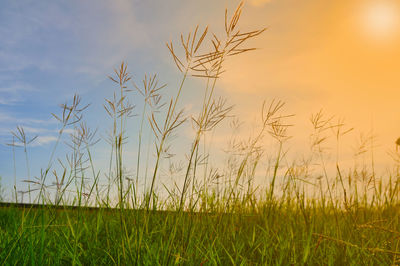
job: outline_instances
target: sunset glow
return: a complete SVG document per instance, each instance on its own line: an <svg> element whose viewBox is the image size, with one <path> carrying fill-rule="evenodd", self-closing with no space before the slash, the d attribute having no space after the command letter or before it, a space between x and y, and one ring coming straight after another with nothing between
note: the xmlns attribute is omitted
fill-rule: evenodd
<svg viewBox="0 0 400 266"><path fill-rule="evenodd" d="M362 26L365 35L366 35L377 40L385 41L398 37L400 30L400 14L399 3L396 1L366 1L360 13L360 20L359 22Z"/></svg>

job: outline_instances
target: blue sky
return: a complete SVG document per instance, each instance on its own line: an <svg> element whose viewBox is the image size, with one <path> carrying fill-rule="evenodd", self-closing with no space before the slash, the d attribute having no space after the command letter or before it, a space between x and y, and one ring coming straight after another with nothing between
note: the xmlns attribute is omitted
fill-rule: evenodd
<svg viewBox="0 0 400 266"><path fill-rule="evenodd" d="M9 188L13 181L13 170L12 149L5 144L11 142L11 131L16 131L16 126L23 126L28 136L39 136L29 149L32 176L38 175L41 168L45 168L52 148L55 143L59 125L50 113L58 114L60 110L58 105L72 99L75 93L81 95L83 102L92 104L84 117L91 127L103 130L107 127L103 122L106 116L102 106L105 98L111 96L114 89L112 82L107 78L122 61L127 61L135 82L139 83L145 73L160 73L161 82L174 84L177 73L165 45L166 41L179 36L180 32L191 30L196 24L213 17L215 11L223 12L225 6L222 2L210 12L193 12L206 9L208 4L199 4L194 1L185 4L177 1L73 1L2 1L0 6L0 84L0 172L5 186ZM26 172L22 150L17 148L17 180L26 179ZM60 157L69 149L62 145L58 149ZM142 103L133 100L138 107ZM227 4L233 7L236 3ZM99 137L105 136L103 131ZM132 130L138 129L133 126Z"/></svg>

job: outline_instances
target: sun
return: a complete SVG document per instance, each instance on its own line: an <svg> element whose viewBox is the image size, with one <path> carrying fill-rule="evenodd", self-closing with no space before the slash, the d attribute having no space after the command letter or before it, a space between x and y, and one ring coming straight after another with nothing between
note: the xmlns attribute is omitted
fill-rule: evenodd
<svg viewBox="0 0 400 266"><path fill-rule="evenodd" d="M400 30L400 10L399 5L397 1L379 0L381 1L376 0L374 1L366 1L365 5L362 10L360 18L361 18L360 23L363 29L364 34L377 40L387 40L392 38L399 34Z"/></svg>

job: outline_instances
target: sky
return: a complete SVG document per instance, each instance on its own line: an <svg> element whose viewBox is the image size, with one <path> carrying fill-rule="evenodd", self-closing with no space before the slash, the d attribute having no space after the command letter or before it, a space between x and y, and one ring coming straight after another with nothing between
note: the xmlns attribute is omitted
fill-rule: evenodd
<svg viewBox="0 0 400 266"><path fill-rule="evenodd" d="M70 99L78 92L84 103L91 104L85 117L89 125L100 130L99 137L104 138L109 121L103 108L104 98L111 97L115 87L107 77L123 61L127 62L134 81L139 84L144 74L157 73L161 83L167 84L164 97L172 97L181 76L164 44L169 41L179 42L180 34L192 31L197 24L202 28L208 25L211 32L220 34L223 29L225 7L232 13L240 1L224 1L180 1L99 0L79 1L17 1L5 0L0 3L0 173L4 186L10 187L14 181L13 150L5 144L12 142L10 131L16 131L16 126L23 126L29 136L39 135L29 149L32 176L38 175L47 164L52 148L56 142L59 126L50 113L59 113L58 105ZM376 135L376 164L385 165L392 162L387 152L395 150L395 141L400 135L400 111L398 107L400 82L400 4L395 0L354 0L350 1L290 0L247 0L239 25L245 30L268 27L266 31L248 45L259 49L227 60L225 67L226 71L218 82L216 94L226 97L234 107L233 113L250 129L257 120L263 100L280 99L286 103L287 112L296 115L289 122L296 125L290 129L291 138L288 145L294 154L306 151L311 130L310 115L322 109L327 115L345 119L347 128L354 128L342 142L343 158L351 158L360 136ZM200 96L202 83L192 78L183 93L181 106L189 114L195 110ZM22 150L16 148L17 181L27 178ZM219 146L230 133L226 123L213 135ZM103 140L96 154L99 166L107 161L106 146ZM138 118L133 118L130 130L133 139L138 129ZM57 156L61 156L69 150L65 144L57 148ZM188 141L191 136L189 125L181 136ZM134 94L133 103L140 107L142 103L138 94ZM176 143L177 149L189 150L190 142L186 145ZM127 152L134 156L136 146L132 145Z"/></svg>

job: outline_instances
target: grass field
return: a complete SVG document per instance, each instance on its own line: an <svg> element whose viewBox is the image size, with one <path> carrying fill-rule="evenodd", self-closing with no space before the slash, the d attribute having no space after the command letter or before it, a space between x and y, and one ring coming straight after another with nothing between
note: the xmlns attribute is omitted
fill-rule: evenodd
<svg viewBox="0 0 400 266"><path fill-rule="evenodd" d="M61 113L53 115L60 124L58 139L39 178L31 178L28 150L35 137L27 135L23 127L18 127L13 136L12 148L23 148L26 160L26 191L18 191L15 184L12 196L13 204L0 205L0 263L8 265L58 265L62 264L137 265L395 265L400 264L399 177L400 152L393 152L394 168L384 176L378 176L375 170L373 152L367 163L355 165L347 171L342 170L338 151L333 171L328 169L327 155L324 147L328 133L333 135L338 148L342 137L351 131L342 121L327 117L321 111L311 116L313 131L310 136L311 159L289 164L286 149L292 115L284 112L285 103L278 100L263 103L260 114L260 123L252 136L242 141L232 138L225 165L217 167L209 161L210 149L206 137L224 121L231 120L234 129L240 123L230 117L232 109L223 98L215 98L216 84L225 70L223 66L228 58L255 50L247 45L250 40L264 33L264 28L247 31L239 30L239 21L243 6L241 3L231 17L225 12L225 33L220 37L210 33L208 27L201 29L197 27L187 35L182 35L175 45L171 42L166 44L181 75L175 94L171 97L163 94L164 85L158 82L156 75L145 76L141 85L131 84L132 79L125 62L109 78L117 87L113 97L105 100L104 107L112 125L107 138L110 159L105 169L96 169L93 159L94 148L98 141L96 133L85 124L83 115L87 108L76 94L71 103L61 104ZM188 78L202 79L205 89L199 113L189 115L179 108L183 106L181 94ZM143 96L143 109L139 116L139 132L128 140L138 142L135 158L125 158L128 136L126 128L135 107L129 100L131 90L135 90ZM192 126L193 139L183 165L172 164L175 136L180 134L189 120ZM264 139L268 137L276 143L269 170L263 178L264 187L259 185L261 162L265 157ZM73 150L65 159L54 158L58 147L62 144L68 128L73 130L68 144ZM170 162L169 171L180 178L168 184L160 181L165 160ZM373 137L361 141L357 156L368 154L369 147L373 147ZM127 167L132 167L132 160L136 172L128 174ZM21 195L25 195L25 202L36 204L21 205ZM310 173L315 164L318 169L317 174ZM150 161L149 154L155 154Z"/></svg>
<svg viewBox="0 0 400 266"><path fill-rule="evenodd" d="M398 263L399 223L398 213L400 209L395 207L379 208L355 208L350 211L340 211L334 208L321 206L314 202L302 209L296 203L276 202L259 206L254 210L248 210L252 214L240 213L208 213L153 211L124 211L121 226L119 210L102 209L93 210L81 209L70 210L41 208L27 209L9 207L1 209L1 261L7 264L135 264L153 265L157 264L226 265L236 264L253 265L361 265L389 265Z"/></svg>

